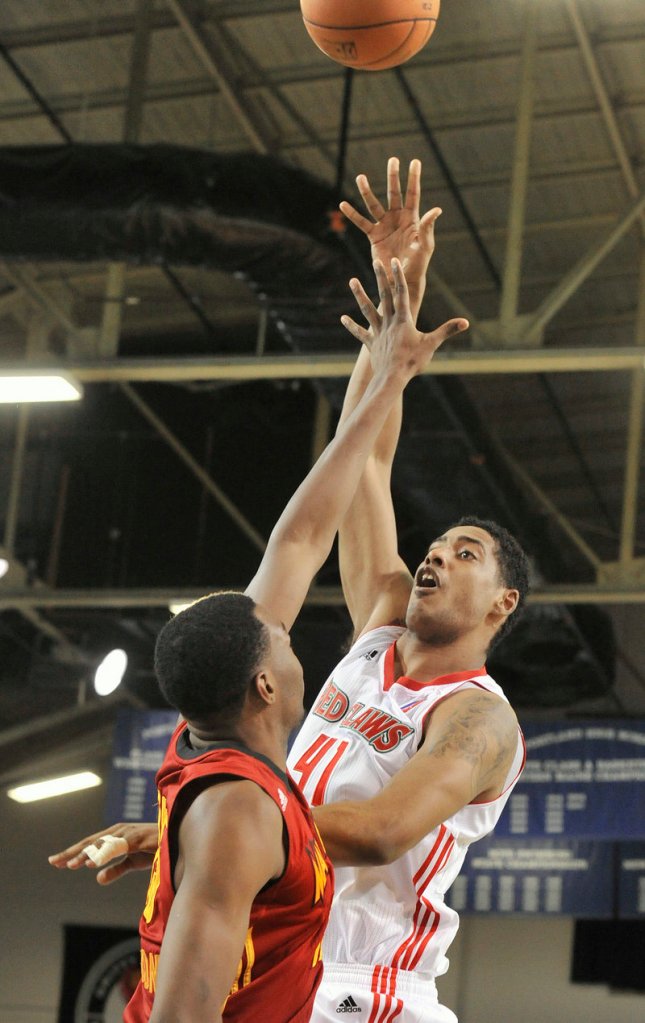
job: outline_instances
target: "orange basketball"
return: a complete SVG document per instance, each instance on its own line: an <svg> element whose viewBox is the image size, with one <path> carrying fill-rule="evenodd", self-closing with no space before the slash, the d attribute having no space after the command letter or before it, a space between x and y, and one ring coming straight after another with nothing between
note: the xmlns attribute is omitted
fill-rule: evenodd
<svg viewBox="0 0 645 1023"><path fill-rule="evenodd" d="M306 30L318 47L336 62L354 68L366 70L380 70L395 67L410 59L426 44L433 32L439 15L440 0L299 0Z"/></svg>

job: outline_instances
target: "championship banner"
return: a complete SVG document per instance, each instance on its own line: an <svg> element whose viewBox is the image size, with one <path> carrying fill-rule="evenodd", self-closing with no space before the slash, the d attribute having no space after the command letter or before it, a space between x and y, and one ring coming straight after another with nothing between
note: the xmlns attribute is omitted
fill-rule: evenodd
<svg viewBox="0 0 645 1023"><path fill-rule="evenodd" d="M107 791L105 814L106 826L118 821L138 821L157 822L157 794L155 782L155 775L161 765L171 735L177 725L178 717L176 710L140 711L122 708L117 717L114 733L112 765Z"/></svg>
<svg viewBox="0 0 645 1023"><path fill-rule="evenodd" d="M534 840L526 841L489 838L470 846L462 871L448 892L447 899L449 905L460 913L530 914L563 915L601 919L615 917L615 860L617 847L612 842L550 840Z"/></svg>
<svg viewBox="0 0 645 1023"><path fill-rule="evenodd" d="M616 720L609 723L594 721L523 725L527 746L527 761L525 769L496 828L496 836L537 838L600 839L614 840L645 839L645 721Z"/></svg>

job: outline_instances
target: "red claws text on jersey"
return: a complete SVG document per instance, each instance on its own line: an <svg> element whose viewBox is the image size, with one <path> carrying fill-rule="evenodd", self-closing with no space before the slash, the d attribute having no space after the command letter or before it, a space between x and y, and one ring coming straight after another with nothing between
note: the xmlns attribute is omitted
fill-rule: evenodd
<svg viewBox="0 0 645 1023"><path fill-rule="evenodd" d="M413 734L414 729L390 714L375 707L366 707L362 702L357 702L350 708L349 697L331 681L323 690L317 703L311 712L329 722L341 722L340 726L361 735L378 752L385 753L395 749L405 737Z"/></svg>

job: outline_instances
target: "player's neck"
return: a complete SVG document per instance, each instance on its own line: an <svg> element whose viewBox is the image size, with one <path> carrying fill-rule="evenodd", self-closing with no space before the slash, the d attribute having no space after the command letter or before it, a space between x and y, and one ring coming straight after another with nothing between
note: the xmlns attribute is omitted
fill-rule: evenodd
<svg viewBox="0 0 645 1023"><path fill-rule="evenodd" d="M189 723L190 741L193 748L207 747L216 742L231 742L240 743L251 751L266 757L282 770L286 769L287 736L261 720L246 720L242 717L238 722L221 727L197 727Z"/></svg>
<svg viewBox="0 0 645 1023"><path fill-rule="evenodd" d="M448 645L434 645L421 641L411 630L407 630L396 643L395 665L396 673L400 676L405 676L421 681L427 681L445 675L480 669L485 663L486 644L479 637L471 635L462 636Z"/></svg>

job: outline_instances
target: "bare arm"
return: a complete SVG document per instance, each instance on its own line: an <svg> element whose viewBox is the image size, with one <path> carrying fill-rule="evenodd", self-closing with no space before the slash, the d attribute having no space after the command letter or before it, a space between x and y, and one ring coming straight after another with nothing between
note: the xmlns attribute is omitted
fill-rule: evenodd
<svg viewBox="0 0 645 1023"><path fill-rule="evenodd" d="M408 569L399 556L395 517L391 495L391 470L401 428L402 398L394 406L368 460L351 505L341 524L339 532L339 554L342 586L356 636L374 627L404 619L412 582ZM425 290L427 269L434 250L434 227L441 210L435 207L419 218L421 163L417 160L411 161L405 198L402 194L398 159L390 158L387 170L387 210L374 194L366 177L359 175L357 185L367 211L373 220L362 215L346 202L341 203L342 212L369 238L373 258L380 258L387 263L394 256L401 259L409 289L411 316L416 320ZM349 382L340 421L349 416L360 400L373 374L368 352L363 347ZM366 341L368 331L355 325L351 332L362 342Z"/></svg>
<svg viewBox="0 0 645 1023"><path fill-rule="evenodd" d="M357 300L371 327L370 343L374 373L360 401L288 504L273 531L259 570L246 591L257 602L268 608L289 629L302 606L311 581L327 557L340 522L348 508L370 453L391 409L407 384L426 364L445 338L466 328L467 320L451 320L428 335L417 331L410 314L407 286L399 262L393 261L394 284L389 283L382 264L375 263L382 313L376 310L357 280L351 282Z"/></svg>
<svg viewBox="0 0 645 1023"><path fill-rule="evenodd" d="M329 855L337 865L361 865L390 863L414 846L427 834L473 800L495 798L500 794L517 750L518 726L514 713L507 703L494 695L480 690L468 689L449 698L437 707L429 722L423 745L413 758L377 796L369 800L341 802L315 808L314 814Z"/></svg>
<svg viewBox="0 0 645 1023"><path fill-rule="evenodd" d="M154 1001L149 1023L192 1023L196 1020L222 1021L222 1010L234 981L247 936L251 904L266 883L279 876L284 868L283 825L281 814L271 799L250 781L236 781L213 786L197 796L181 823L179 831L179 860L176 872L177 892L170 911L159 960Z"/></svg>

